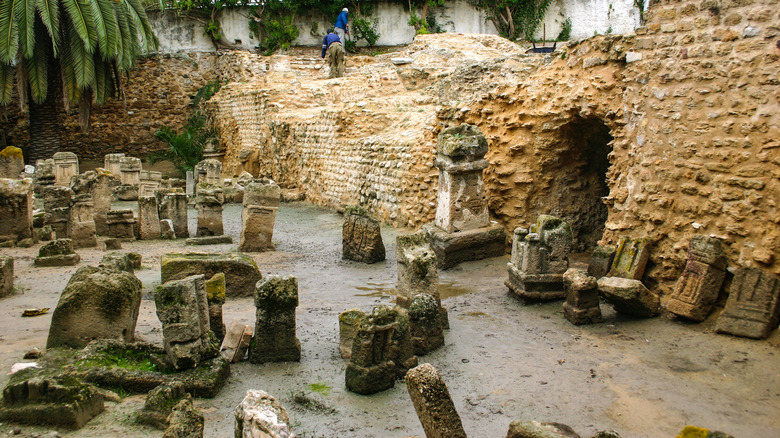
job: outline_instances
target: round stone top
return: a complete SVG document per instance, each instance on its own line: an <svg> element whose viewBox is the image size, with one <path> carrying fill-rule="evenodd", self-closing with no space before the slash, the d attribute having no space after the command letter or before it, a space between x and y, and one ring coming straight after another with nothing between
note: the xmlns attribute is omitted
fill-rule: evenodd
<svg viewBox="0 0 780 438"><path fill-rule="evenodd" d="M438 153L452 158L459 159L463 158L478 159L482 158L488 151L488 145L487 140L480 130L475 125L462 124L459 126L445 129L438 135L437 150Z"/></svg>

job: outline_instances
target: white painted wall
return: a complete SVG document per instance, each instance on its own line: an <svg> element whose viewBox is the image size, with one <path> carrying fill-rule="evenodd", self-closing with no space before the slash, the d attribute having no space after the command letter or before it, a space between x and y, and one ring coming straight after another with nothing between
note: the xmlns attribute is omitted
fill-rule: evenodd
<svg viewBox="0 0 780 438"><path fill-rule="evenodd" d="M639 14L632 0L554 0L545 18L547 40L552 40L557 36L566 17L572 18L572 39L591 37L595 33L606 34L611 27L612 34L632 33L639 24ZM181 51L214 51L214 46L204 32L203 24L194 20L177 17L171 12L163 14L152 12L149 16L154 30L160 42L160 51L166 53ZM498 34L493 23L485 19L485 13L476 10L465 1L447 2L446 6L430 9L429 14L435 15L439 25L448 32ZM382 46L408 44L412 42L415 30L408 25L409 15L399 3L380 3L370 20L378 19L377 30L381 36L376 45ZM254 50L260 44L250 33L248 25L248 8L224 10L220 18L225 42L247 50ZM335 18L308 15L299 17L297 21L300 33L295 45L317 46L321 43L325 30L333 25ZM541 27L536 37L542 38Z"/></svg>

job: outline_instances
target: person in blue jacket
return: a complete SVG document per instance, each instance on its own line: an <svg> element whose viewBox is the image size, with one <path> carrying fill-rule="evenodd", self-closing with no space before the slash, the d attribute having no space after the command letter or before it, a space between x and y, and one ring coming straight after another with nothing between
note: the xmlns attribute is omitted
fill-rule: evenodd
<svg viewBox="0 0 780 438"><path fill-rule="evenodd" d="M344 49L339 36L333 33L333 29L328 29L328 34L323 38L321 58L325 58L327 52L328 55L328 60L330 68L330 77L333 78L343 76L345 68L344 53Z"/></svg>
<svg viewBox="0 0 780 438"><path fill-rule="evenodd" d="M348 8L344 8L338 16L335 24L334 25L334 29L343 45L346 41L346 37L349 33L348 26Z"/></svg>

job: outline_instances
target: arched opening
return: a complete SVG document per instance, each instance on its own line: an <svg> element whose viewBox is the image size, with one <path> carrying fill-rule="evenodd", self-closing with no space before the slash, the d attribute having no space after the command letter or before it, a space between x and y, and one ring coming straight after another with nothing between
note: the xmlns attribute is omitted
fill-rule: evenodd
<svg viewBox="0 0 780 438"><path fill-rule="evenodd" d="M609 189L606 175L610 165L608 155L612 151L610 129L602 121L592 118L585 119L577 116L574 120L563 126L560 131L561 136L560 155L558 159L560 173L555 179L555 190L558 194L558 202L553 207L552 213L566 219L571 224L575 242L574 250L585 251L592 249L602 237L608 214L608 208L601 199L609 194Z"/></svg>

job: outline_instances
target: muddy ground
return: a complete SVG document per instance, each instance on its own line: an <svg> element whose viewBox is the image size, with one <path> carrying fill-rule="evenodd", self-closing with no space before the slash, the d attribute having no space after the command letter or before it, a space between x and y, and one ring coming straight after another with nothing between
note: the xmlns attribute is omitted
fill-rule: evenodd
<svg viewBox="0 0 780 438"><path fill-rule="evenodd" d="M507 256L463 264L440 275L443 304L448 308L451 325L444 348L419 359L437 366L448 386L467 433L473 437L505 437L510 420L529 419L567 423L585 437L599 430L613 429L625 437L672 437L688 423L723 431L738 437L780 437L780 337L776 332L765 342L714 334L714 316L701 324L689 324L664 317L642 320L620 317L603 304L604 324L576 327L563 318L561 302L525 305L507 292L505 285ZM338 354L338 313L354 307L369 312L374 305L393 303L396 272L394 240L398 230L383 228L388 260L371 266L341 260L341 216L336 212L302 203L290 203L279 208L275 231L276 252L252 254L264 274L294 275L298 278L300 302L297 312L297 333L302 345L302 362L256 365L245 362L233 365L230 381L215 399L196 399L196 406L206 415L205 437L233 437L233 410L248 389L263 389L279 399L288 411L298 437L400 437L424 435L402 381L383 393L365 397L351 393L344 388L345 363ZM0 369L9 370L32 347L44 348L51 314L22 319L24 308L55 307L60 293L77 267L36 268L31 265L40 244L30 249L0 249L15 257L15 294L0 301ZM236 244L187 248L182 240L123 243L123 249L143 254L143 268L137 272L145 287L137 329L137 337L161 344L161 329L150 294L160 281L160 254L185 250L215 252L236 250L239 238L241 205L225 206L226 231ZM58 431L64 437L160 437L162 432L132 423L133 412L143 404L144 396L126 396L121 403L107 403L107 411L78 431ZM229 299L224 308L225 322L254 323L254 306L251 298ZM46 436L53 429L1 424L0 435L20 426L22 436ZM100 249L79 249L83 264L96 264L105 253ZM0 384L5 385L9 376L0 372Z"/></svg>

